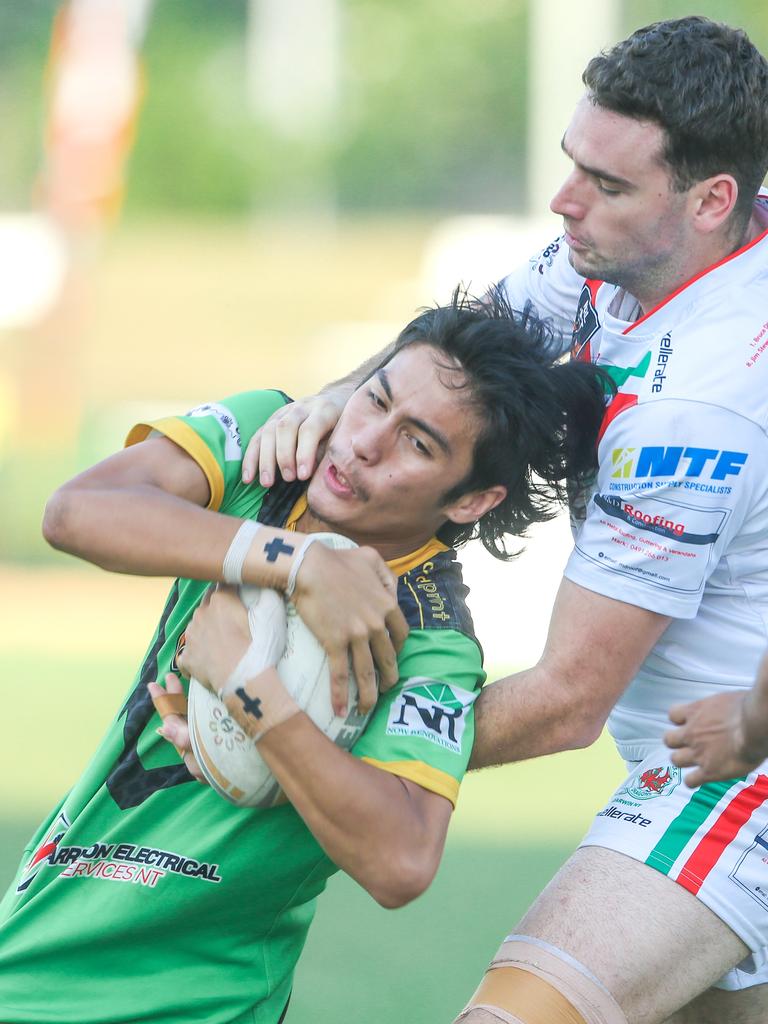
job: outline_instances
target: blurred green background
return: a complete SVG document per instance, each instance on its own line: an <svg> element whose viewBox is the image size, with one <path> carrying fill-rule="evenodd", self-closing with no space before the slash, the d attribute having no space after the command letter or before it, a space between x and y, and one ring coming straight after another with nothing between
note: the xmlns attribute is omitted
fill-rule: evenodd
<svg viewBox="0 0 768 1024"><path fill-rule="evenodd" d="M132 146L126 143L105 202L63 201L54 186L64 180L55 118L56 62L50 56L52 33L65 5L49 0L0 0L0 119L4 128L0 180L0 521L0 672L4 708L0 759L0 883L9 879L24 841L46 809L72 783L119 704L154 625L167 583L105 575L48 550L38 534L45 497L62 481L118 447L132 422L250 387L277 386L295 394L308 393L374 351L423 304L441 298L460 278L484 285L525 253L533 217L546 213L536 190L551 170L548 160L532 161L536 87L552 102L562 90L578 96L578 76L561 72L567 53L554 46L534 79L533 16L572 16L569 4L520 0L315 0L282 0L294 21L287 35L270 0L134 0L146 8L139 49L142 67ZM470 994L490 954L584 832L591 814L620 778L621 767L605 738L593 749L481 774L466 781L443 865L431 891L404 911L386 912L339 875L322 901L298 974L290 1020L320 1023L363 1015L369 1020L448 1021ZM493 586L493 610L479 601L475 615L493 675L530 663L541 640L567 539L536 545ZM768 50L768 10L761 1L584 0L578 16L591 30L588 54L654 18L700 13L745 26L762 50ZM325 72L308 61L301 13L334 26ZM269 32L283 49L272 67ZM549 140L555 165L562 122ZM493 265L482 257L492 246L500 250ZM317 83L301 98L305 73ZM533 629L514 596L539 623Z"/></svg>

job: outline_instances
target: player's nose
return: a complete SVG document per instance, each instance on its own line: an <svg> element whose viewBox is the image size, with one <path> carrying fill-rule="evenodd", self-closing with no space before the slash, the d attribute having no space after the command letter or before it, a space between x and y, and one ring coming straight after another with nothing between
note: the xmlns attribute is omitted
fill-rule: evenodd
<svg viewBox="0 0 768 1024"><path fill-rule="evenodd" d="M584 203L580 195L579 184L575 173L573 170L562 183L550 202L550 209L557 215L574 219L580 219L584 213Z"/></svg>
<svg viewBox="0 0 768 1024"><path fill-rule="evenodd" d="M385 442L382 430L377 425L368 424L357 429L352 436L351 443L352 452L357 459L370 465L374 464L381 459Z"/></svg>

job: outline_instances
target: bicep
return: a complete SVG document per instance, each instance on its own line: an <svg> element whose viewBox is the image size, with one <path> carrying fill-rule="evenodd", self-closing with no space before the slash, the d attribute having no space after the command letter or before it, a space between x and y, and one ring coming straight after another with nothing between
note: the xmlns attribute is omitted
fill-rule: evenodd
<svg viewBox="0 0 768 1024"><path fill-rule="evenodd" d="M118 452L80 474L63 486L62 490L126 490L138 487L154 488L204 507L210 501L210 487L201 466L184 450L168 438L156 436Z"/></svg>

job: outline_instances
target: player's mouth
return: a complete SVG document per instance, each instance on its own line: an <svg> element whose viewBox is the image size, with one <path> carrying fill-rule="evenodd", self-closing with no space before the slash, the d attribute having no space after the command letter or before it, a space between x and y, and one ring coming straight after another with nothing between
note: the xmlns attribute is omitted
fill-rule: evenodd
<svg viewBox="0 0 768 1024"><path fill-rule="evenodd" d="M355 486L333 461L329 457L324 475L326 485L331 492L338 497L345 498L349 498L357 496Z"/></svg>
<svg viewBox="0 0 768 1024"><path fill-rule="evenodd" d="M574 236L566 229L565 232L565 239L568 246L573 250L579 252L586 251L589 247L587 244Z"/></svg>

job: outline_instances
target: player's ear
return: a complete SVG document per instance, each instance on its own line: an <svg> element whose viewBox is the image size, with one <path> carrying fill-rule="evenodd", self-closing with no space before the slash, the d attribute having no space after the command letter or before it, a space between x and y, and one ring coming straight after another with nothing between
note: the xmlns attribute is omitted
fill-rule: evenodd
<svg viewBox="0 0 768 1024"><path fill-rule="evenodd" d="M458 524L463 524L475 522L492 509L499 505L507 497L507 489L502 485L496 485L482 490L468 492L445 507L444 512L448 520Z"/></svg>
<svg viewBox="0 0 768 1024"><path fill-rule="evenodd" d="M722 173L697 183L692 189L694 204L694 223L697 230L706 234L719 229L731 214L738 197L738 184L732 175Z"/></svg>

